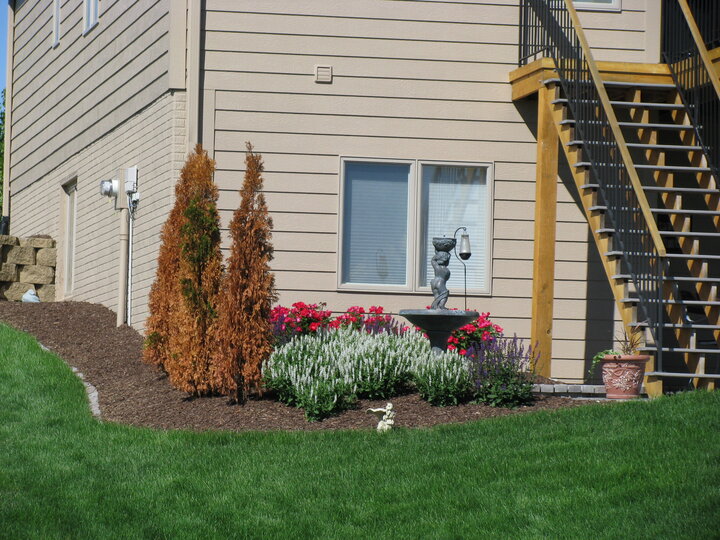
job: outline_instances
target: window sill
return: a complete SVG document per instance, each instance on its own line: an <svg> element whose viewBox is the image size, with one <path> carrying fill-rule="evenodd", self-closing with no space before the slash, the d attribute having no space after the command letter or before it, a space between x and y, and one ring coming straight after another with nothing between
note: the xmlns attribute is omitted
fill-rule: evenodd
<svg viewBox="0 0 720 540"><path fill-rule="evenodd" d="M620 4L616 5L611 4L609 5L605 5L589 2L591 3L586 3L574 2L574 5L577 11L603 12L618 13L622 13L622 7Z"/></svg>
<svg viewBox="0 0 720 540"><path fill-rule="evenodd" d="M428 303L432 303L432 294L430 290L412 290L408 288L384 288L356 285L340 285L337 289L337 293L363 293L396 295L409 296L426 296L428 299ZM468 290L467 294L468 298L473 297L481 297L485 298L493 296L491 292L481 292ZM450 298L462 298L464 295L462 290L456 289L451 290Z"/></svg>

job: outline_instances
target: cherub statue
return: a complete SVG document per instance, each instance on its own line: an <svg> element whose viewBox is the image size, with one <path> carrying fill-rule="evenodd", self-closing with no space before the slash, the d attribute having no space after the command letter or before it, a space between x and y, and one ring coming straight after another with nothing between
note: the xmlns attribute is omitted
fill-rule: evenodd
<svg viewBox="0 0 720 540"><path fill-rule="evenodd" d="M450 253L443 251L436 251L431 261L435 276L431 282L431 289L434 296L434 300L430 309L447 309L445 305L449 297L449 293L446 284L450 276L450 271L448 267L450 259Z"/></svg>
<svg viewBox="0 0 720 540"><path fill-rule="evenodd" d="M377 431L381 433L391 430L394 424L394 418L396 414L391 403L389 403L383 408L369 408L366 412L376 415L379 420L377 427Z"/></svg>

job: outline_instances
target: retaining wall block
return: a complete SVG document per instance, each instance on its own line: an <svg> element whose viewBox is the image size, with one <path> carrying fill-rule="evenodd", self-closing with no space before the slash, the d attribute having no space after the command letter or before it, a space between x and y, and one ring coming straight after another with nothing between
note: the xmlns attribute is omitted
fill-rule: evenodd
<svg viewBox="0 0 720 540"><path fill-rule="evenodd" d="M9 282L14 282L18 280L18 269L17 265L10 263L4 263L0 265L0 282L6 281Z"/></svg>
<svg viewBox="0 0 720 540"><path fill-rule="evenodd" d="M35 254L36 250L32 247L26 246L14 246L6 251L6 261L4 262L25 265L35 265Z"/></svg>
<svg viewBox="0 0 720 540"><path fill-rule="evenodd" d="M54 284L45 284L43 285L39 285L36 289L38 296L42 302L54 302L56 294L56 288Z"/></svg>
<svg viewBox="0 0 720 540"><path fill-rule="evenodd" d="M30 237L28 238L20 238L19 240L20 246L24 247L43 248L55 248L55 241L50 238L42 238Z"/></svg>
<svg viewBox="0 0 720 540"><path fill-rule="evenodd" d="M23 267L22 267L19 273L19 278L20 282L36 284L50 284L54 282L55 271L53 267L36 265L28 265Z"/></svg>
<svg viewBox="0 0 720 540"><path fill-rule="evenodd" d="M37 250L36 257L36 264L46 266L50 266L55 267L57 260L57 248L42 248Z"/></svg>
<svg viewBox="0 0 720 540"><path fill-rule="evenodd" d="M6 235L0 235L0 245L4 245L15 246L19 244L19 241L17 237Z"/></svg>
<svg viewBox="0 0 720 540"><path fill-rule="evenodd" d="M34 289L34 285L27 283L14 282L0 287L1 293L0 293L3 297L9 301L21 301L22 296L30 289Z"/></svg>

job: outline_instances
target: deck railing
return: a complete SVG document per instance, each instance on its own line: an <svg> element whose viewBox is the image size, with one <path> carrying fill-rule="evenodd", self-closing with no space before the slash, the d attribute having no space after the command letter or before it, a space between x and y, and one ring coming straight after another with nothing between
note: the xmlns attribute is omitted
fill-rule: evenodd
<svg viewBox="0 0 720 540"><path fill-rule="evenodd" d="M720 181L720 81L708 54L708 48L720 46L720 2L703 0L663 0L663 28L662 51L664 61L668 64L673 78L693 126L699 145L703 148L708 164L716 178Z"/></svg>
<svg viewBox="0 0 720 540"><path fill-rule="evenodd" d="M520 0L520 41L519 64L523 65L541 56L551 57L555 62L558 78L575 122L575 138L582 141L583 160L589 162L591 174L606 205L606 226L614 229L613 249L621 252L624 266L623 273L628 273L639 297L638 319L645 318L657 346L657 360L661 363L662 345L662 328L664 317L662 279L665 249L613 109L571 0Z"/></svg>

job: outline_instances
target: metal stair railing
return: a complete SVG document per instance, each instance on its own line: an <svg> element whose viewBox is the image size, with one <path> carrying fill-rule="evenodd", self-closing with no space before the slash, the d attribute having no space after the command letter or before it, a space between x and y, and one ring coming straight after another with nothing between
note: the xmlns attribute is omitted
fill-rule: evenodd
<svg viewBox="0 0 720 540"><path fill-rule="evenodd" d="M707 163L716 179L720 180L720 96L720 79L710 59L706 43L720 45L720 2L709 2L705 0L663 0L663 22L662 55L667 64L694 129L698 143L703 149Z"/></svg>
<svg viewBox="0 0 720 540"><path fill-rule="evenodd" d="M644 316L657 346L656 369L662 366L662 332L664 316L662 276L665 268L665 248L598 69L571 0L521 0L519 65L523 65L540 56L553 57L560 82L575 122L575 139L583 140L583 159L590 163L590 170L607 207L605 218L616 232L613 237L613 248L622 252L625 271L630 277L638 296L638 319Z"/></svg>

